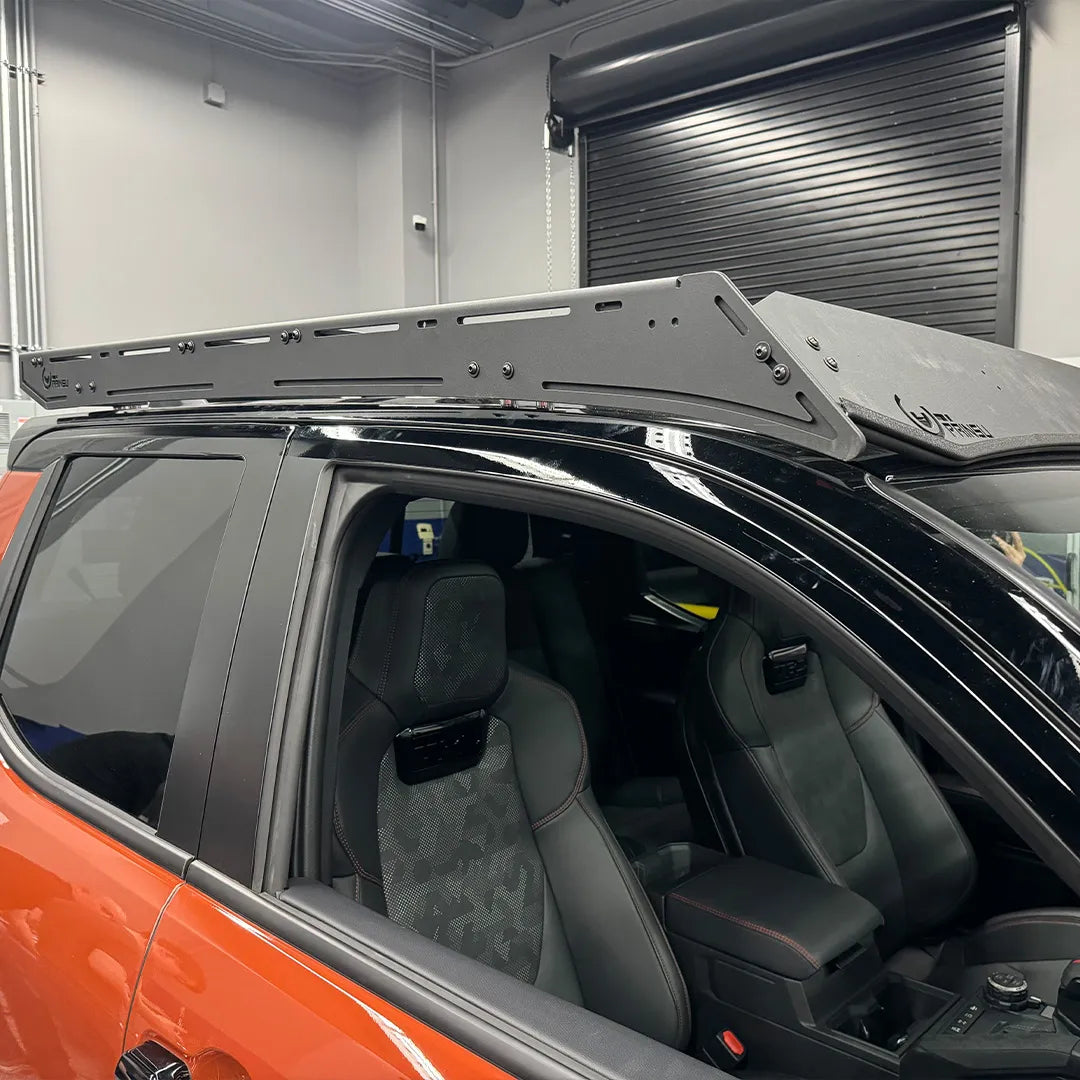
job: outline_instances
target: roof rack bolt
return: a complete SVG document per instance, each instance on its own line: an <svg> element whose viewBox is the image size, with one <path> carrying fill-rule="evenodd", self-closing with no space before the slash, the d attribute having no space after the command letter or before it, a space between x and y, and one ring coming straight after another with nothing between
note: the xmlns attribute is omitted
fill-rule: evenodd
<svg viewBox="0 0 1080 1080"><path fill-rule="evenodd" d="M480 370L480 366L476 361L472 361L467 366L467 374L472 378L478 377Z"/></svg>
<svg viewBox="0 0 1080 1080"><path fill-rule="evenodd" d="M299 342L302 337L302 331L298 328L293 328L289 334L290 340L294 342Z"/></svg>
<svg viewBox="0 0 1080 1080"><path fill-rule="evenodd" d="M763 362L769 359L773 353L771 347L766 341L759 341L754 348L754 354L756 359Z"/></svg>
<svg viewBox="0 0 1080 1080"><path fill-rule="evenodd" d="M824 359L825 364L833 371L838 371L839 364L833 356L826 356Z"/></svg>
<svg viewBox="0 0 1080 1080"><path fill-rule="evenodd" d="M772 377L777 384L784 384L790 379L790 371L787 365L783 364L777 364L772 370Z"/></svg>
<svg viewBox="0 0 1080 1080"><path fill-rule="evenodd" d="M96 382L92 380L88 384L88 389L92 392L96 392Z"/></svg>
<svg viewBox="0 0 1080 1080"><path fill-rule="evenodd" d="M815 350L820 350L820 343L817 338L812 335L808 335L805 340L810 347Z"/></svg>
<svg viewBox="0 0 1080 1080"><path fill-rule="evenodd" d="M513 377L515 371L514 366L511 362L505 362L501 368L501 372L504 378L509 379Z"/></svg>
<svg viewBox="0 0 1080 1080"><path fill-rule="evenodd" d="M290 332L287 330L282 330L280 334L280 339L283 344L288 344L290 341Z"/></svg>
<svg viewBox="0 0 1080 1080"><path fill-rule="evenodd" d="M77 393L82 393L82 385L79 381L74 384L74 388Z"/></svg>

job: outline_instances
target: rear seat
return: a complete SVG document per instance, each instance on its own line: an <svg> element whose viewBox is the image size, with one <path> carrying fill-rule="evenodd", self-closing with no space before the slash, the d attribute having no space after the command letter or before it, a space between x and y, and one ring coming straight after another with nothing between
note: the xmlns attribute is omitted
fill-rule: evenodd
<svg viewBox="0 0 1080 1080"><path fill-rule="evenodd" d="M604 657L593 636L572 567L555 549L545 558L530 555L530 518L520 513L460 503L454 506L447 520L439 552L442 557L476 559L496 568L506 589L509 657L564 686L576 700L586 734L597 798L612 830L631 857L654 849L661 844L691 839L691 824L681 787L677 777L631 777L619 751L619 707L605 674Z"/></svg>

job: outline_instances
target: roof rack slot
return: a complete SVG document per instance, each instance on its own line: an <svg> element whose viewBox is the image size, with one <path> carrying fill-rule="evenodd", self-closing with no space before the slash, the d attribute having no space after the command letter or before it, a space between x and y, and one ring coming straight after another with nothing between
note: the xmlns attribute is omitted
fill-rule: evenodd
<svg viewBox="0 0 1080 1080"><path fill-rule="evenodd" d="M355 377L274 379L274 387L297 389L302 387L311 388L364 387L380 387L395 388L425 386L440 386L445 381L440 377L410 376L391 376L389 377Z"/></svg>
<svg viewBox="0 0 1080 1080"><path fill-rule="evenodd" d="M595 303L595 310L598 312L604 312L621 310L623 305L621 300L612 300Z"/></svg>
<svg viewBox="0 0 1080 1080"><path fill-rule="evenodd" d="M154 384L147 386L128 386L105 389L106 396L136 396L144 394L156 396L161 395L170 395L175 396L184 393L200 396L214 389L214 383L174 384Z"/></svg>
<svg viewBox="0 0 1080 1080"><path fill-rule="evenodd" d="M558 318L570 315L572 309L568 306L533 309L512 310L472 315L459 316L457 320L459 325L472 325L520 321L549 318Z"/></svg>
<svg viewBox="0 0 1080 1080"><path fill-rule="evenodd" d="M208 348L240 346L248 346L265 344L270 341L270 335L259 335L257 336L220 338L212 339L203 341L203 345Z"/></svg>
<svg viewBox="0 0 1080 1080"><path fill-rule="evenodd" d="M318 338L395 332L400 329L400 323L394 322L392 323L382 323L359 326L342 326L319 328L314 331L314 337Z"/></svg>
<svg viewBox="0 0 1080 1080"><path fill-rule="evenodd" d="M163 354L171 352L171 346L166 345L164 346L151 346L132 348L124 348L117 351L119 355L125 357L132 357ZM102 356L107 356L107 353L103 353Z"/></svg>
<svg viewBox="0 0 1080 1080"><path fill-rule="evenodd" d="M745 336L747 330L746 326L722 296L718 295L715 298L716 305L740 335Z"/></svg>

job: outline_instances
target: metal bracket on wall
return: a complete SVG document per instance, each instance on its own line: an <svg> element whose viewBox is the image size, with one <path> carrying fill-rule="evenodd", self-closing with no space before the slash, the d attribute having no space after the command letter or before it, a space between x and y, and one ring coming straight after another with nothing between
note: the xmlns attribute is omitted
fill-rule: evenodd
<svg viewBox="0 0 1080 1080"><path fill-rule="evenodd" d="M558 152L573 156L575 143L575 130L560 117L552 112L547 112L545 119L545 148Z"/></svg>

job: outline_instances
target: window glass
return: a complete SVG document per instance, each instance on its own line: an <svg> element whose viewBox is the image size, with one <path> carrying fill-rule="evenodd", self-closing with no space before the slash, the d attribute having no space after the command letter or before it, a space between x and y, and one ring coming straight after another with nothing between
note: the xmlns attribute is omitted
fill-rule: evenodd
<svg viewBox="0 0 1080 1080"><path fill-rule="evenodd" d="M49 767L129 813L155 824L197 633L226 524L236 496L243 467L241 461L150 458L80 458L69 465L40 538L13 621L0 674L0 694L29 746Z"/></svg>
<svg viewBox="0 0 1080 1080"><path fill-rule="evenodd" d="M405 555L421 560L437 558L446 521L454 501L434 498L419 498L410 501L406 507L403 518L394 529L389 530L380 546L380 552Z"/></svg>
<svg viewBox="0 0 1080 1080"><path fill-rule="evenodd" d="M955 521L1016 566L1043 584L1049 591L1076 607L1080 607L1080 493L1076 468L1063 467L894 481L898 486Z"/></svg>

